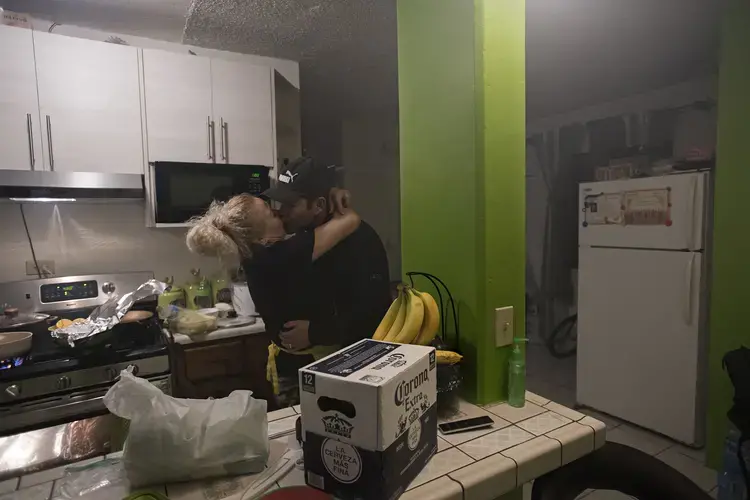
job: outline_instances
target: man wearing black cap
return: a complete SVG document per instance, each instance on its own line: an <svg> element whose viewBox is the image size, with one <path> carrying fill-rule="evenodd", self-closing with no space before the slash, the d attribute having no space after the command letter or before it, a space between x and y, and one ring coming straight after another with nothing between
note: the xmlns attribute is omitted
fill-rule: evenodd
<svg viewBox="0 0 750 500"><path fill-rule="evenodd" d="M387 255L379 237L370 225L362 221L358 229L351 235L314 263L312 289L318 293L310 297L314 312L310 321L290 321L285 326L286 331L279 336L286 349L301 350L313 345L336 345L345 346L364 338L371 337L391 303ZM288 234L313 229L323 223L330 217L329 194L337 183L337 167L318 164L311 158L302 157L292 162L279 173L277 185L264 193L266 197L281 204L279 212Z"/></svg>

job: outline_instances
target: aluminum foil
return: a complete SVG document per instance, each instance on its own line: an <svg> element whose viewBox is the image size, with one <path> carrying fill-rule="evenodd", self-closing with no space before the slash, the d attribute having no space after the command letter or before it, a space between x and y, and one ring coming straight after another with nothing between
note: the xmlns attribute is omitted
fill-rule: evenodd
<svg viewBox="0 0 750 500"><path fill-rule="evenodd" d="M79 341L111 329L117 324L133 305L137 301L151 296L163 293L169 285L158 280L152 279L139 286L136 290L120 297L113 295L103 304L94 309L85 322L73 324L63 328L51 331L51 336L66 342L72 347Z"/></svg>

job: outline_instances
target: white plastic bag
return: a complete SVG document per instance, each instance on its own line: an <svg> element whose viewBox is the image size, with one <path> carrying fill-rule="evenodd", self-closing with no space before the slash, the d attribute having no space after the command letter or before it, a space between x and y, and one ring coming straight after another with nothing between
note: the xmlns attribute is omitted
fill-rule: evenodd
<svg viewBox="0 0 750 500"><path fill-rule="evenodd" d="M228 397L215 400L178 399L167 395L147 381L123 370L117 383L112 386L104 397L104 405L115 415L130 420L130 428L123 455L123 463L132 487L151 484L190 480L211 477L257 473L264 469L269 453L269 443L267 435L267 401L253 399L250 391L233 391Z"/></svg>

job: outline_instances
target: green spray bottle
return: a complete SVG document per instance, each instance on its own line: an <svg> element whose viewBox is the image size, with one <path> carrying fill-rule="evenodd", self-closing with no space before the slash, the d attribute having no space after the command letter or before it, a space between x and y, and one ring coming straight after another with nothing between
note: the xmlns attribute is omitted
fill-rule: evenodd
<svg viewBox="0 0 750 500"><path fill-rule="evenodd" d="M525 358L521 343L529 341L525 338L514 338L514 342L511 355L509 362L508 391L508 405L519 408L525 406L525 379L526 375Z"/></svg>

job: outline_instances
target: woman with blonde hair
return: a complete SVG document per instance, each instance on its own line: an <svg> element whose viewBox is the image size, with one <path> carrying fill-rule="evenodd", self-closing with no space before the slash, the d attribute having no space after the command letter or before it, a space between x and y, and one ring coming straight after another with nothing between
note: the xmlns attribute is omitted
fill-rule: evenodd
<svg viewBox="0 0 750 500"><path fill-rule="evenodd" d="M315 303L311 275L313 262L355 231L360 223L360 218L349 206L349 192L335 188L328 199L332 214L327 222L312 230L299 232L291 236L286 235L281 220L264 200L247 194L236 196L225 202L214 202L203 216L194 219L186 238L187 247L194 253L219 258L228 268L241 264L245 272L249 289L257 310L264 321L267 334L270 338L267 377L278 396L280 389L275 359L281 351L295 355L292 363L286 356L287 390L296 393L296 369L337 350L339 346L302 346L282 345L280 337L286 323L301 320L311 320L315 313Z"/></svg>

